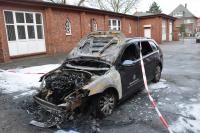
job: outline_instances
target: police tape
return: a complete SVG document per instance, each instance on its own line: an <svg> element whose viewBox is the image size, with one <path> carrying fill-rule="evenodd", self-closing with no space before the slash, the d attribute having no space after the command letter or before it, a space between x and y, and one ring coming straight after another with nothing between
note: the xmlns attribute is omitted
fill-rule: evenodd
<svg viewBox="0 0 200 133"><path fill-rule="evenodd" d="M13 73L26 74L33 74L40 75L44 75L46 73L35 73L27 72L23 73L12 70L4 70L0 69L0 72L8 72Z"/></svg>
<svg viewBox="0 0 200 133"><path fill-rule="evenodd" d="M144 66L144 63L141 50L142 50L141 43L140 41L140 56L141 66L143 78L146 91L147 91L150 102L151 100L152 105L156 111L162 123L167 129L169 132L169 133L173 133L164 117L163 117L158 108L156 103L152 97L149 90L147 82L146 74Z"/></svg>

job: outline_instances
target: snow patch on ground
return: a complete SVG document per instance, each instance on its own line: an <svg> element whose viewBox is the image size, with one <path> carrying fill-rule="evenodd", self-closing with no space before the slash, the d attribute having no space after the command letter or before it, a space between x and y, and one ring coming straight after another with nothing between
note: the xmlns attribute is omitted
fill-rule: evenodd
<svg viewBox="0 0 200 133"><path fill-rule="evenodd" d="M59 64L49 64L51 65L47 65L31 67L20 69L15 69L3 71L0 72L0 88L2 93L10 94L14 94L15 95L14 98L17 98L22 97L26 95L31 95L36 92L36 87L37 89L40 85L39 80L42 75L37 73L46 73L60 66Z"/></svg>
<svg viewBox="0 0 200 133"><path fill-rule="evenodd" d="M152 90L154 90L165 89L169 87L169 85L168 85L166 80L162 79L161 78L160 82L156 83L153 83L149 85L149 89Z"/></svg>
<svg viewBox="0 0 200 133"><path fill-rule="evenodd" d="M172 123L171 127L174 132L179 133L187 133L193 131L191 132L199 133L200 131L200 114L199 112L200 108L200 104L191 104L189 105L181 104L179 107L181 111L182 116L178 118L178 120L176 122Z"/></svg>

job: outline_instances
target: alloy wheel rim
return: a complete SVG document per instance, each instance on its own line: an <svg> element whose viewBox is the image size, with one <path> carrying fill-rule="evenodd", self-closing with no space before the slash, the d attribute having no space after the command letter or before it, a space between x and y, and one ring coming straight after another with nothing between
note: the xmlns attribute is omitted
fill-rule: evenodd
<svg viewBox="0 0 200 133"><path fill-rule="evenodd" d="M113 108L114 108L115 100L114 96L112 95L107 95L103 96L100 100L100 109L105 115L109 115L112 114Z"/></svg>

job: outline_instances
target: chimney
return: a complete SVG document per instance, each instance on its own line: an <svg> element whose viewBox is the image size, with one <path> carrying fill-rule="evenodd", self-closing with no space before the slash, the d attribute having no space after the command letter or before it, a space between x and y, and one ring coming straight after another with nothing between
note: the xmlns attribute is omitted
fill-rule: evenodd
<svg viewBox="0 0 200 133"><path fill-rule="evenodd" d="M187 4L185 2L185 7L187 10Z"/></svg>

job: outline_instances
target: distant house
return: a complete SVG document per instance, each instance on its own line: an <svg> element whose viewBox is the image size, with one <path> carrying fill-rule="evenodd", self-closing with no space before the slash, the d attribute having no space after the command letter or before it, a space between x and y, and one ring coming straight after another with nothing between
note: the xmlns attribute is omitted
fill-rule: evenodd
<svg viewBox="0 0 200 133"><path fill-rule="evenodd" d="M190 12L187 8L187 4L186 3L184 7L181 3L178 7L173 10L170 14L170 16L176 17L177 19L175 23L176 27L176 28L180 28L182 24L183 25L185 26L185 31L188 37L189 36L194 36L196 32L196 27L197 17Z"/></svg>

